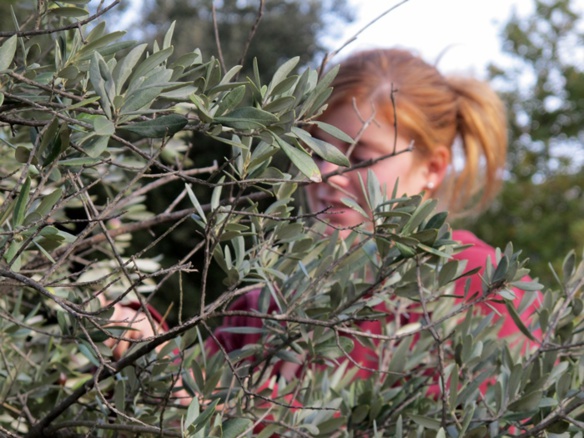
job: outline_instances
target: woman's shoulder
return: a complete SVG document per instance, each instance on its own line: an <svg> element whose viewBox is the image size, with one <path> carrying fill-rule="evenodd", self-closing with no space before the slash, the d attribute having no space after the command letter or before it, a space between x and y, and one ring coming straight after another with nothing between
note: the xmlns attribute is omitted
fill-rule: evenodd
<svg viewBox="0 0 584 438"><path fill-rule="evenodd" d="M244 310L257 309L258 307L261 290L262 289L258 288L250 291L238 297L229 307L230 310Z"/></svg>
<svg viewBox="0 0 584 438"><path fill-rule="evenodd" d="M493 247L491 246L479 238L473 233L467 230L457 229L459 230L452 230L452 239L459 242L463 244L470 244L474 246L484 247L489 248Z"/></svg>

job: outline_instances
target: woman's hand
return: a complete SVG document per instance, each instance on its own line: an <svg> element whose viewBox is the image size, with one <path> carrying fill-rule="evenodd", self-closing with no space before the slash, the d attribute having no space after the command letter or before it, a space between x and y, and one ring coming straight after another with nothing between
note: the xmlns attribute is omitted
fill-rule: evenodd
<svg viewBox="0 0 584 438"><path fill-rule="evenodd" d="M138 341L143 338L148 338L160 333L161 329L160 323L155 321L155 326L153 327L144 312L140 310L136 310L131 307L117 303L113 306L114 312L111 318L112 324L117 327L123 326L127 326L128 330L123 332L120 337ZM105 345L112 348L113 357L116 360L123 356L127 350L131 347L132 343L131 341L109 338L105 341ZM163 345L156 348L158 352Z"/></svg>
<svg viewBox="0 0 584 438"><path fill-rule="evenodd" d="M109 324L117 327L124 326L128 327L128 330L122 333L121 337L125 338L130 340L121 340L109 337L104 343L107 347L112 348L112 352L114 360L120 359L132 345L131 340L139 341L140 339L151 337L165 331L161 321L154 321L154 328L147 316L143 311L121 303L117 303L113 305L114 312L110 319L111 323ZM183 381L181 376L178 376L174 385L175 388L182 388L177 390L173 391L173 396L178 400L181 405L188 406L193 399L183 388ZM99 299L103 308L109 304L101 295ZM164 347L164 343L155 348L158 353Z"/></svg>

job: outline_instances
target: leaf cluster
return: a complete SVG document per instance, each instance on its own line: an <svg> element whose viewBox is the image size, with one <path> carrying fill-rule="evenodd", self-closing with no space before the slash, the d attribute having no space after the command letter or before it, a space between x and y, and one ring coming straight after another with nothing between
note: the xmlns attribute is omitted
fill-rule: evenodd
<svg viewBox="0 0 584 438"><path fill-rule="evenodd" d="M20 2L13 15L17 30L0 42L0 382L0 432L9 436L263 436L485 436L561 434L578 436L582 422L582 291L584 267L572 253L566 259L556 288L537 294L544 286L524 281L525 261L509 244L484 271L481 290L466 289L463 297L453 295L453 283L472 274L451 257L463 248L453 240L444 212L435 212L436 202L384 192L371 171L361 181L368 206L345 203L363 214L364 223L343 240L328 235L321 215L300 213L293 207L298 188L323 179L313 156L344 166L350 163L336 148L309 135L313 124L346 142L353 141L336 128L315 121L329 96L334 70L320 78L312 68L297 72L298 58L283 62L266 82L257 63L252 75L236 79L239 66L224 70L216 58L206 59L199 50L171 59L173 26L151 50L94 21L118 3L114 0L91 12L85 0L53 2ZM204 258L199 274L200 308L172 328L160 329L166 314L157 315L149 304L171 277L181 283L179 308L192 288L182 280L193 271L192 257ZM257 326L230 330L251 337L245 345L211 355L207 343L214 340L213 321L240 316L257 320ZM219 140L229 147L232 155L210 167L198 167L187 140L194 132ZM185 223L198 240L188 255L163 264L157 249ZM512 340L497 337L500 322L479 309L493 300L504 304L521 331ZM156 188L175 182L181 184L181 192L166 202L162 211L149 209L144 199ZM221 269L224 289L210 292L208 280L214 265ZM230 307L239 297L257 296L257 307L235 310ZM370 350L373 360L358 364L349 353L357 347ZM135 320L114 318L115 308L139 308ZM540 298L542 303L531 321L523 321L518 315ZM283 171L272 164L278 153L289 158L292 165ZM148 323L154 335L141 337L134 324ZM212 192L209 203L201 202L197 192L203 186ZM36 10L33 19L20 23L22 8ZM514 286L529 291L515 307ZM367 324L377 324L380 335L367 331ZM124 353L116 353L119 342L130 346Z"/></svg>

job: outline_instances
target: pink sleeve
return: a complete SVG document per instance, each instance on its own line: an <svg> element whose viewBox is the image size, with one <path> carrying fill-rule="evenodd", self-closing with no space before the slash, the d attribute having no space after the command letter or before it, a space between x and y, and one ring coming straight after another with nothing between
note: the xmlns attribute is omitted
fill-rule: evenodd
<svg viewBox="0 0 584 438"><path fill-rule="evenodd" d="M252 327L255 328L261 328L263 324L262 319L249 316L241 316L226 316L219 327L214 330L214 334L217 340L228 353L241 348L246 345L257 343L261 337L261 333L251 333L228 331L225 329L237 327L246 328ZM250 312L258 309L260 294L261 290L257 289L246 294L240 297L231 304L228 310L233 311L246 311ZM212 355L219 351L219 344L210 336L206 341L205 346L207 351ZM276 306L272 299L268 312L275 310Z"/></svg>
<svg viewBox="0 0 584 438"><path fill-rule="evenodd" d="M148 310L154 320L155 321L160 324L161 331L167 332L169 329L168 323L164 320L162 315L150 304L146 304ZM139 301L134 301L127 303L121 303L120 306L130 308L138 312L142 312L142 307Z"/></svg>
<svg viewBox="0 0 584 438"><path fill-rule="evenodd" d="M455 260L466 260L467 262L465 270L468 271L478 267L482 269L471 277L470 292L482 291L482 281L480 276L484 274L484 269L489 255L492 263L496 263L496 256L495 249L478 238L472 232L461 230L453 231L453 240L459 241L463 244L472 244L473 246L462 251L454 256ZM504 320L499 336L504 337L515 333L519 330L509 314L504 303L493 301L489 301L488 306L485 302L480 304L481 310L486 314L492 313L494 307ZM529 318L536 310L536 301L520 315L522 320L527 323ZM461 279L455 284L455 294L463 296L467 277ZM515 288L513 290L516 296L514 303L517 308L525 292ZM527 276L522 279L526 281L532 280ZM495 314L495 320L499 319L499 316ZM534 333L535 337L539 337L538 333Z"/></svg>

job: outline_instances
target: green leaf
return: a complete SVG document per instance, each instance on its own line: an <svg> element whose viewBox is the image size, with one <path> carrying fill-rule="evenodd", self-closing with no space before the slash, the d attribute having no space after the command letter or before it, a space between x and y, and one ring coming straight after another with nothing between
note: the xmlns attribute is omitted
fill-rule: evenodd
<svg viewBox="0 0 584 438"><path fill-rule="evenodd" d="M235 418L229 420L223 424L223 438L235 438L240 436L247 430L252 428L253 423L251 420L243 418Z"/></svg>
<svg viewBox="0 0 584 438"><path fill-rule="evenodd" d="M173 21L169 27L169 28L165 34L163 41L163 49L167 49L171 47L171 44L174 31L176 23L176 21Z"/></svg>
<svg viewBox="0 0 584 438"><path fill-rule="evenodd" d="M95 96L90 98L89 98L68 107L67 106L67 110L71 110L83 107L91 104L98 101L99 100L99 96Z"/></svg>
<svg viewBox="0 0 584 438"><path fill-rule="evenodd" d="M275 87L288 77L288 76L294 69L297 65L300 59L301 58L297 56L287 61L278 68L274 74L271 82L270 82L266 96L269 96L274 88Z"/></svg>
<svg viewBox="0 0 584 438"><path fill-rule="evenodd" d="M32 152L29 148L22 146L18 146L15 150L15 160L20 163L27 163L29 159ZM31 162L33 163L31 164L38 164L38 160L34 156Z"/></svg>
<svg viewBox="0 0 584 438"><path fill-rule="evenodd" d="M96 158L80 157L76 157L78 158L73 158L64 160L60 160L58 163L63 166L92 166L100 162L100 160Z"/></svg>
<svg viewBox="0 0 584 438"><path fill-rule="evenodd" d="M20 190L19 194L15 204L15 208L13 214L13 219L12 223L14 228L19 227L23 222L25 215L26 209L30 195L31 180L28 176Z"/></svg>
<svg viewBox="0 0 584 438"><path fill-rule="evenodd" d="M433 430L439 430L441 426L441 422L438 420L428 417L417 415L410 414L409 417L411 419L416 423L424 427L425 428Z"/></svg>
<svg viewBox="0 0 584 438"><path fill-rule="evenodd" d="M115 132L115 127L114 123L110 121L110 120L103 116L96 116L93 120L93 126L96 134L102 136L112 136Z"/></svg>
<svg viewBox="0 0 584 438"><path fill-rule="evenodd" d="M14 239L10 244L8 250L4 253L4 257L7 263L11 263L17 252L19 251L23 244L23 242L19 242ZM12 266L12 270L17 272L20 267L20 261L21 257L19 255L18 259L13 262Z"/></svg>
<svg viewBox="0 0 584 438"><path fill-rule="evenodd" d="M285 79L276 86L274 88L271 93L272 96L278 96L288 92L298 81L298 76L292 76ZM291 98L295 101L297 97L291 96L282 96L284 97ZM269 104L263 107L265 109Z"/></svg>
<svg viewBox="0 0 584 438"><path fill-rule="evenodd" d="M137 81L140 77L148 75L148 73L156 67L164 62L172 55L173 51L173 47L169 47L151 55L147 58L137 67L132 76L131 82Z"/></svg>
<svg viewBox="0 0 584 438"><path fill-rule="evenodd" d="M394 243L396 247L400 253L404 258L408 258L413 257L416 255L416 251L412 248L399 242L395 241Z"/></svg>
<svg viewBox="0 0 584 438"><path fill-rule="evenodd" d="M187 428L193 424L196 419L200 414L200 407L199 402L197 397L193 397L193 398L187 410L186 416L184 419L184 426Z"/></svg>
<svg viewBox="0 0 584 438"><path fill-rule="evenodd" d="M247 130L254 129L263 129L268 125L277 123L279 120L276 116L266 111L249 106L236 109L223 116L215 117L214 122L237 129Z"/></svg>
<svg viewBox="0 0 584 438"><path fill-rule="evenodd" d="M444 212L439 212L432 216L425 226L425 229L440 229L445 222L447 217L448 213L443 211Z"/></svg>
<svg viewBox="0 0 584 438"><path fill-rule="evenodd" d="M518 281L510 283L510 286L529 292L541 291L544 287L545 286L541 284L536 281Z"/></svg>
<svg viewBox="0 0 584 438"><path fill-rule="evenodd" d="M114 394L115 407L120 411L124 412L126 403L126 385L124 380L121 379L116 382Z"/></svg>
<svg viewBox="0 0 584 438"><path fill-rule="evenodd" d="M275 136L276 141L280 147L298 169L301 172L314 182L321 182L322 180L320 172L318 167L310 156L302 150L295 148L280 138Z"/></svg>
<svg viewBox="0 0 584 438"><path fill-rule="evenodd" d="M411 218L403 228L403 234L407 234L413 232L429 215L433 211L437 204L437 200L430 199L424 202L413 214Z"/></svg>
<svg viewBox="0 0 584 438"><path fill-rule="evenodd" d="M9 69L10 65L11 65L15 55L17 46L17 35L13 35L13 36L6 40L0 47L0 71L4 71Z"/></svg>
<svg viewBox="0 0 584 438"><path fill-rule="evenodd" d="M575 261L576 259L574 251L573 250L568 253L564 259L562 266L563 276L563 277L567 282L569 278L570 279L573 274L575 265Z"/></svg>
<svg viewBox="0 0 584 438"><path fill-rule="evenodd" d="M198 95L193 93L193 94L189 95L189 99L193 102L197 109L197 114L201 121L205 123L211 123L213 120L213 115L209 111L207 101L202 97Z"/></svg>
<svg viewBox="0 0 584 438"><path fill-rule="evenodd" d="M314 425L309 423L305 423L298 426L300 427L307 430L311 435L319 435L320 432L317 426Z"/></svg>
<svg viewBox="0 0 584 438"><path fill-rule="evenodd" d="M111 107L111 103L106 90L106 82L102 74L107 74L107 66L104 60L98 52L93 52L93 55L91 59L89 73L90 80L96 93L100 98L100 104L106 115L110 119L112 118Z"/></svg>
<svg viewBox="0 0 584 438"><path fill-rule="evenodd" d="M397 348L396 348L389 365L388 371L396 373L400 373L405 370L406 362L409 355L408 354L411 348L413 337L409 337L402 340Z"/></svg>
<svg viewBox="0 0 584 438"><path fill-rule="evenodd" d="M542 398L542 390L537 390L522 397L518 400L514 402L509 405L508 409L515 412L527 412L538 408L540 402Z"/></svg>
<svg viewBox="0 0 584 438"><path fill-rule="evenodd" d="M53 207L60 199L62 195L63 191L61 188L58 188L46 196L44 196L41 202L34 211L43 217L48 214Z"/></svg>
<svg viewBox="0 0 584 438"><path fill-rule="evenodd" d="M64 17L68 17L72 18L81 17L88 15L90 13L86 10L81 8L73 7L58 7L49 9L48 13L51 15L56 15Z"/></svg>
<svg viewBox="0 0 584 438"><path fill-rule="evenodd" d="M314 122L319 128L335 138L336 138L351 145L354 141L350 136L340 129L333 125L319 121Z"/></svg>
<svg viewBox="0 0 584 438"><path fill-rule="evenodd" d="M105 21L100 21L89 33L85 38L88 43L89 43L101 37L104 33L106 24Z"/></svg>
<svg viewBox="0 0 584 438"><path fill-rule="evenodd" d="M449 380L450 384L449 389L450 393L449 396L449 402L451 406L456 406L457 396L458 398L459 380L459 369L458 364L454 363L451 371Z"/></svg>
<svg viewBox="0 0 584 438"><path fill-rule="evenodd" d="M220 203L221 195L223 186L222 185L225 179L224 175L223 177L221 177L217 184L217 185L213 190L211 198L211 202L210 202L212 210L216 210L219 207Z"/></svg>
<svg viewBox="0 0 584 438"><path fill-rule="evenodd" d="M236 87L230 91L220 100L216 113L221 115L227 111L233 110L242 100L245 95L246 89L245 85L241 85Z"/></svg>
<svg viewBox="0 0 584 438"><path fill-rule="evenodd" d="M94 158L98 157L106 150L109 143L110 136L91 136L87 141L83 143L83 150L89 157Z"/></svg>
<svg viewBox="0 0 584 438"><path fill-rule="evenodd" d="M256 438L270 438L274 436L277 436L277 434L280 430L280 426L276 424L268 424L257 436Z"/></svg>
<svg viewBox="0 0 584 438"><path fill-rule="evenodd" d="M292 127L292 132L303 142L319 156L328 162L349 168L350 163L347 157L336 147L324 141L313 137L307 132L299 128Z"/></svg>
<svg viewBox="0 0 584 438"><path fill-rule="evenodd" d="M187 125L188 119L182 115L176 114L170 114L146 121L135 123L131 125L119 126L120 129L137 134L145 138L158 138L169 137L178 132Z"/></svg>
<svg viewBox="0 0 584 438"><path fill-rule="evenodd" d="M371 218L369 216L361 206L354 199L350 198L342 198L341 201L343 204L355 210L361 214L367 221Z"/></svg>
<svg viewBox="0 0 584 438"><path fill-rule="evenodd" d="M326 100L332 91L332 89L328 87L332 82L337 74L340 67L339 64L326 73L320 80L314 90L310 93L309 97L303 105L299 115L304 115L307 111L309 116L313 112L320 108L322 103Z"/></svg>
<svg viewBox="0 0 584 438"><path fill-rule="evenodd" d="M448 283L452 281L455 277L458 270L459 264L456 260L445 263L440 270L439 275L439 286L443 286Z"/></svg>
<svg viewBox="0 0 584 438"><path fill-rule="evenodd" d="M78 76L80 72L78 68L77 67L73 65L69 65L63 69L58 72L58 77L66 79L74 79Z"/></svg>
<svg viewBox="0 0 584 438"><path fill-rule="evenodd" d="M212 415L216 412L215 408L219 401L219 399L215 399L200 415L199 414L192 424L195 433L205 427L209 421Z"/></svg>
<svg viewBox="0 0 584 438"><path fill-rule="evenodd" d="M157 98L160 94L163 88L159 87L151 87L153 88L140 89L140 88L136 90L130 94L124 97L124 101L120 113L123 115L132 114L137 111L145 109L145 107L149 107L156 97Z"/></svg>
<svg viewBox="0 0 584 438"><path fill-rule="evenodd" d="M208 136L218 141L240 149L249 149L249 147L240 140L231 140L227 138L213 135ZM240 138L236 136L235 136L232 137L238 139Z"/></svg>
<svg viewBox="0 0 584 438"><path fill-rule="evenodd" d="M199 202L190 185L186 184L185 187L190 200L198 214L201 220L205 223L206 223L206 217L204 212Z"/></svg>
<svg viewBox="0 0 584 438"><path fill-rule="evenodd" d="M532 335L524 324L517 312L512 302L506 301L505 302L506 307L509 314L512 318L515 324L520 331L531 340L536 343L538 342L536 338Z"/></svg>
<svg viewBox="0 0 584 438"><path fill-rule="evenodd" d="M146 42L135 47L116 64L112 73L116 86L116 91L119 96L122 92L122 89L125 83L132 73L133 69L141 57L147 46Z"/></svg>
<svg viewBox="0 0 584 438"><path fill-rule="evenodd" d="M296 100L296 98L292 96L285 96L274 100L268 104L263 107L264 110L273 113L277 113L291 110Z"/></svg>
<svg viewBox="0 0 584 438"><path fill-rule="evenodd" d="M93 365L97 367L101 365L98 359L95 355L91 346L88 342L81 339L80 338L78 346L79 350Z"/></svg>
<svg viewBox="0 0 584 438"><path fill-rule="evenodd" d="M98 38L96 40L92 41L85 45L79 50L79 54L89 53L97 50L100 48L104 47L113 42L123 37L126 33L125 31L116 31Z"/></svg>
<svg viewBox="0 0 584 438"><path fill-rule="evenodd" d="M509 265L509 261L507 257L508 256L503 256L500 261L495 270L492 277L491 282L494 284L498 283L504 280L505 280L508 271Z"/></svg>

